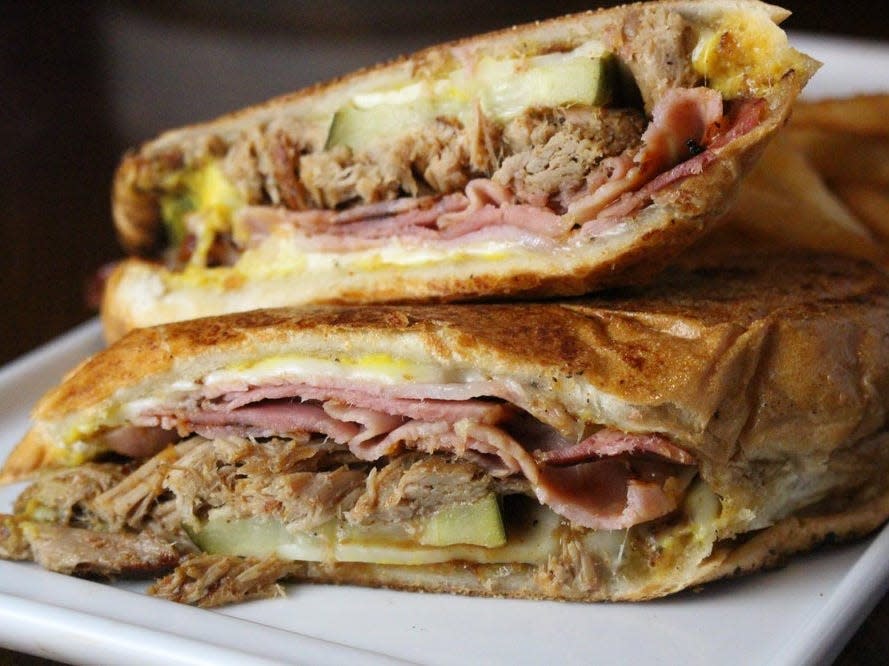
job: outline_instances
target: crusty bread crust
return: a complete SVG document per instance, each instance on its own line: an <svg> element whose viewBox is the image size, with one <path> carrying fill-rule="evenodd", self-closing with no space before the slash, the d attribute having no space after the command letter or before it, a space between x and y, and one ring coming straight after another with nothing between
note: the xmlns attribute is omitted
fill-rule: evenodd
<svg viewBox="0 0 889 666"><path fill-rule="evenodd" d="M249 309L313 303L426 302L469 301L493 297L530 298L544 296L573 296L615 284L627 284L656 271L712 227L732 199L740 178L758 157L768 139L786 120L791 104L818 65L800 54L793 67L764 94L767 108L760 125L718 150L719 158L701 173L668 185L657 193L652 204L637 214L623 232L584 243L569 242L556 253L544 251L515 252L495 261L471 256L417 265L382 264L367 272L344 264L306 271L275 271L273 275L252 275L215 267L200 271L207 280L184 280L158 263L129 260L119 265L105 292L101 313L109 341L132 328ZM401 80L438 62L479 49L498 54L520 44L572 44L591 35L608 35L611 42L633 50L631 24L650 11L675 10L691 21L731 11L758 13L778 22L787 15L781 9L746 0L716 0L712 2L668 2L632 5L526 25L428 49L415 55L289 95L211 122L168 132L125 158L115 178L113 204L116 223L125 246L139 254L158 249L160 227L157 194L139 185L140 173L169 168L182 160L183 146L213 140L226 145L248 128L262 125L273 118L326 117L360 90L378 87L392 80Z"/></svg>
<svg viewBox="0 0 889 666"><path fill-rule="evenodd" d="M881 341L889 329L889 283L882 272L865 264L825 256L761 255L718 259L722 265L666 272L651 286L609 291L600 296L560 302L462 305L330 307L266 310L184 322L131 332L112 347L87 360L38 404L33 415L39 429L74 414L157 390L174 379L192 379L223 366L286 353L316 354L325 357L346 346L356 353L390 352L394 348L416 360L473 368L524 384L534 404L559 407L576 419L599 422L630 431L662 431L717 467L744 454L795 456L826 455L883 427L889 402L889 350ZM22 446L34 446L35 433Z"/></svg>

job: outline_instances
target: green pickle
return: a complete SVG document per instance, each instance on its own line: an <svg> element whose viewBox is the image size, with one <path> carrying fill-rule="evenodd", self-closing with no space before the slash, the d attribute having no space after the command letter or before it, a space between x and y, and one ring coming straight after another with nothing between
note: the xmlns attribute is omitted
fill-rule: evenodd
<svg viewBox="0 0 889 666"><path fill-rule="evenodd" d="M457 544L477 545L489 548L499 547L506 544L506 534L495 494L491 493L473 503L449 506L435 513L425 521L419 541L422 545L442 547Z"/></svg>
<svg viewBox="0 0 889 666"><path fill-rule="evenodd" d="M191 539L202 551L213 554L221 554L262 557L275 552L279 546L292 542L298 538L286 530L282 523L276 520L243 519L230 521L218 520L209 520L197 530L186 527L186 531Z"/></svg>
<svg viewBox="0 0 889 666"><path fill-rule="evenodd" d="M304 559L323 560L336 551L336 542L359 544L363 542L404 546L410 539L402 528L386 530L377 527L337 526L335 519L306 532L288 530L280 521L273 519L245 519L229 520L212 518L196 528L186 525L185 529L192 541L202 550L207 553L262 557L276 553L283 547L285 551L301 553ZM491 493L476 502L449 506L420 521L419 539L413 542L423 546L444 547L454 545L465 545L495 548L506 545L506 535L496 495Z"/></svg>
<svg viewBox="0 0 889 666"><path fill-rule="evenodd" d="M412 84L401 89L369 95L369 99L357 98L334 113L324 149L344 146L359 150L379 139L399 135L442 117L455 117L465 123L474 112L476 100L486 115L502 123L521 114L529 108L546 108L562 106L603 106L613 99L616 70L614 58L606 54L600 57L577 56L561 58L546 56L524 60L505 60L483 59L471 79L465 79L460 71L447 78Z"/></svg>

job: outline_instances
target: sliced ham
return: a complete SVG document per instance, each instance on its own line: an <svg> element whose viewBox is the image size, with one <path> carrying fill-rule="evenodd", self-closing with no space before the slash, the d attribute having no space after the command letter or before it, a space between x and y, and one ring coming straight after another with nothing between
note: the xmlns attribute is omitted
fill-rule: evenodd
<svg viewBox="0 0 889 666"><path fill-rule="evenodd" d="M227 435L254 436L319 435L348 448L358 460L375 461L409 451L450 454L474 462L496 478L524 477L540 501L581 526L599 529L617 529L654 519L675 510L693 473L694 457L657 433L632 434L604 428L576 443L560 431L505 402L491 399L487 390L521 396L523 392L495 382L480 382L461 385L367 385L345 388L334 383L318 385L282 382L265 386L256 386L214 393L215 397L189 398L181 412L160 413L156 411L140 420L184 432L191 431L210 437ZM556 410L552 415L557 422L565 417Z"/></svg>
<svg viewBox="0 0 889 666"><path fill-rule="evenodd" d="M571 465L624 454L652 454L673 462L685 465L695 464L693 457L661 435L652 433L646 434L632 434L605 428L576 444L549 450L534 450L534 457L538 462L553 466Z"/></svg>
<svg viewBox="0 0 889 666"><path fill-rule="evenodd" d="M270 386L255 387L243 392L235 392L224 396L223 401L212 408L219 410L230 411L239 409L245 405L263 400L298 397L302 400L323 401L328 412L327 401L373 410L381 413L421 420L454 422L465 419L488 423L500 422L510 410L504 403L473 399L478 393L472 396L464 395L454 398L400 398L374 394L366 391L351 389L314 387L300 384L284 384Z"/></svg>
<svg viewBox="0 0 889 666"><path fill-rule="evenodd" d="M399 400L416 401L433 405L439 402L450 402L448 409L477 409L475 405L468 407L469 401L487 395L488 400L479 400L488 409L503 409L505 405L489 400L494 398L527 409L529 398L521 385L516 382L503 380L475 381L435 384L431 383L381 384L346 377L316 376L301 376L302 382L285 375L267 378L260 386L237 379L228 379L201 386L199 395L188 399L205 410L226 411L266 399L295 398L321 401L332 399L386 412L386 405L397 404ZM548 421L560 429L570 429L574 423L562 409L548 411ZM157 425L157 418L147 419L137 417L133 419L148 425ZM174 405L167 405L166 411L176 410Z"/></svg>
<svg viewBox="0 0 889 666"><path fill-rule="evenodd" d="M178 425L180 429L184 427L203 435L216 434L215 430L208 431L204 428L245 426L239 434L249 434L255 436L270 436L295 432L306 432L319 433L331 438L338 443L346 443L360 433L357 424L341 421L327 414L319 405L303 404L287 400L275 400L253 404L228 412L220 412L203 410L187 413L182 416Z"/></svg>
<svg viewBox="0 0 889 666"><path fill-rule="evenodd" d="M464 195L458 193L439 197L435 196L413 197L405 197L353 207L342 211L331 211L333 215L330 221L336 225L345 225L351 223L391 217L411 212L424 211L433 211L439 215L466 208L467 200Z"/></svg>
<svg viewBox="0 0 889 666"><path fill-rule="evenodd" d="M464 190L467 205L462 209L444 214L438 221L438 228L445 229L465 223L469 217L488 207L498 208L506 204L514 203L514 196L508 189L490 179L480 178L468 182Z"/></svg>
<svg viewBox="0 0 889 666"><path fill-rule="evenodd" d="M595 219L602 210L624 193L641 184L643 177L641 170L635 167L632 157L628 155L620 156L603 160L598 173L591 174L588 194L577 198L569 204L565 217L571 220L573 224L581 224L588 220Z"/></svg>
<svg viewBox="0 0 889 666"><path fill-rule="evenodd" d="M125 426L110 430L100 437L100 444L110 450L125 456L136 458L151 457L179 439L178 434L174 431L165 429L155 426L144 427L138 426Z"/></svg>
<svg viewBox="0 0 889 666"><path fill-rule="evenodd" d="M583 232L588 235L594 235L602 230L618 223L647 204L655 193L669 185L690 176L699 174L719 156L719 149L756 127L760 121L764 105L763 100L743 100L737 106L737 110L733 115L729 129L715 137L704 151L680 163L671 169L658 175L637 191L627 193L612 205L600 211L598 218L583 228Z"/></svg>
<svg viewBox="0 0 889 666"><path fill-rule="evenodd" d="M385 223L394 229L416 226L424 226L434 223L439 216L466 209L469 199L463 193L442 196L408 197L352 207L342 211L319 209L297 211L260 206L249 206L239 211L237 224L248 233L252 244L263 239L279 226L310 231L316 233L354 233L363 229L355 224Z"/></svg>
<svg viewBox="0 0 889 666"><path fill-rule="evenodd" d="M551 238L567 233L573 225L569 220L546 209L525 204L514 204L504 203L499 205L487 204L458 222L453 222L440 233L442 239L460 238L489 227L510 227L524 230L542 238Z"/></svg>
<svg viewBox="0 0 889 666"><path fill-rule="evenodd" d="M379 411L354 406L332 400L328 400L323 404L323 408L326 413L338 421L358 424L362 429L349 440L349 446L353 448L363 443L388 433L400 426L405 421L404 417L385 413Z"/></svg>
<svg viewBox="0 0 889 666"><path fill-rule="evenodd" d="M508 470L518 467L530 483L539 500L561 515L580 525L596 529L621 529L662 516L676 509L686 485L691 479L691 475L680 473L680 483L668 483L676 477L675 465L667 462L647 464L644 481L636 477L624 460L612 457L565 467L551 467L538 464L527 450L502 430L488 426L459 424L467 441L472 443L469 450L500 458ZM604 448L611 446L622 454L649 448L661 448L680 458L678 447L648 444L644 441L658 437L647 435L638 436L605 429L601 438ZM692 464L691 456L682 450L681 457ZM497 470L487 470L495 476Z"/></svg>
<svg viewBox="0 0 889 666"><path fill-rule="evenodd" d="M297 227L290 224L292 216L312 217L316 211L293 212L269 207L247 207L235 213L236 227L240 229L262 229L257 233L238 232L238 236L248 235L247 247L257 247L271 234L283 235L305 251L344 253L391 247L393 238L397 238L404 247L428 246L431 242L442 249L459 248L471 243L503 240L527 246L546 244L563 233L570 227L569 223L547 209L524 205L505 204L501 207L488 204L443 230L434 226L438 217L435 210L411 211L395 217L366 220L335 228L323 228L313 232L305 227Z"/></svg>
<svg viewBox="0 0 889 666"><path fill-rule="evenodd" d="M714 138L708 147L713 150L719 149L737 138L746 134L759 125L766 110L766 102L761 99L746 99L733 104L730 114L728 131Z"/></svg>
<svg viewBox="0 0 889 666"><path fill-rule="evenodd" d="M652 120L642 137L643 146L637 158L644 171L652 175L659 173L689 158L698 152L719 129L719 125L723 118L723 104L721 94L710 88L672 88L657 102L652 112Z"/></svg>
<svg viewBox="0 0 889 666"><path fill-rule="evenodd" d="M390 456L405 448L424 450L422 444L426 444L425 451L445 450L457 452L461 446L458 438L453 434L451 425L443 422L408 421L389 433L383 438L375 442L361 443L350 447L351 452L361 460L372 461L377 460L385 456Z"/></svg>

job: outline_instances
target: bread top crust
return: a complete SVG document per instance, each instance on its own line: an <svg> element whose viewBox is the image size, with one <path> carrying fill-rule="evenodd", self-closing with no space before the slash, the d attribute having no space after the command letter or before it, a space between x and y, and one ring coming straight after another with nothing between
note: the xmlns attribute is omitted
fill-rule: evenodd
<svg viewBox="0 0 889 666"><path fill-rule="evenodd" d="M219 368L289 353L328 357L340 353L389 353L416 361L474 368L488 376L520 383L535 406L558 406L574 418L633 431L661 431L713 463L726 463L741 449L755 456L790 456L815 451L826 453L883 428L889 397L889 282L883 273L865 264L828 256L780 255L737 257L726 266L667 271L653 286L615 290L593 297L558 302L461 305L342 307L264 310L184 322L131 332L112 347L85 361L39 403L33 414L36 421L47 423L102 404L160 390L166 382L197 379Z"/></svg>

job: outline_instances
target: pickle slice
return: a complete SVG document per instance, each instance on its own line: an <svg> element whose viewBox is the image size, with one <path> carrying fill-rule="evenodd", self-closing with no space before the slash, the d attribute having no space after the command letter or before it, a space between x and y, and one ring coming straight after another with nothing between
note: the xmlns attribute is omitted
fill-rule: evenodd
<svg viewBox="0 0 889 666"><path fill-rule="evenodd" d="M476 502L446 507L429 517L425 523L419 539L420 544L430 546L447 546L457 544L477 545L489 548L499 547L506 544L506 535L495 493L490 493Z"/></svg>
<svg viewBox="0 0 889 666"><path fill-rule="evenodd" d="M484 113L495 120L504 122L519 115L528 109L578 105L601 106L611 101L614 92L615 66L613 57L607 54L600 57L552 54L535 58L499 60L488 58L482 60L471 77L456 71L448 78L358 97L335 112L328 134L325 150L344 145L358 151L380 139L400 135L429 123L440 117L455 118L465 123L474 111L476 101L480 104Z"/></svg>
<svg viewBox="0 0 889 666"><path fill-rule="evenodd" d="M197 530L186 527L187 532L192 540L202 551L213 554L265 557L276 553L280 547L287 545L298 548L302 555L301 559L319 561L325 559L325 554L331 547L331 541L333 524L324 525L311 532L290 532L277 520L242 519L233 521L217 520L209 520Z"/></svg>

